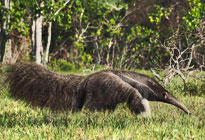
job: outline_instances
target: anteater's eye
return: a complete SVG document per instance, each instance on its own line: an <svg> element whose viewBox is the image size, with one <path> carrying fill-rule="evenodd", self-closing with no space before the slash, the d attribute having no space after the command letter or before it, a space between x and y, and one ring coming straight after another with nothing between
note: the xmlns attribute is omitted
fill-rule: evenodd
<svg viewBox="0 0 205 140"><path fill-rule="evenodd" d="M164 92L163 97L166 99L167 98L167 94L165 93Z"/></svg>

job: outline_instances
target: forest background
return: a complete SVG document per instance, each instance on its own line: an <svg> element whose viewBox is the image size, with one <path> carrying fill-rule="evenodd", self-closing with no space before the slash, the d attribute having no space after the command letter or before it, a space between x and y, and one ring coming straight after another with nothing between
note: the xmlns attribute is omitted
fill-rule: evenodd
<svg viewBox="0 0 205 140"><path fill-rule="evenodd" d="M144 69L156 68L161 69L165 69L169 67L174 67L180 69L187 68L191 69L196 68L203 70L205 66L205 48L204 44L205 34L205 4L203 0L155 0L151 1L147 0L132 0L130 1L124 0L40 0L30 1L32 0L0 0L0 61L4 63L14 63L17 61L34 61L45 64L50 63L54 65L61 63L71 68L77 68L81 66L100 65L104 65L109 68Z"/></svg>

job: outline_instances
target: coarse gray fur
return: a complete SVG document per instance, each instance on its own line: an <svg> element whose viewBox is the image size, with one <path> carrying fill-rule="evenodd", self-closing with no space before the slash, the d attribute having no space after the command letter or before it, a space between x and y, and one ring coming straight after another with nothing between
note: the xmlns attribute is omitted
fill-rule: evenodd
<svg viewBox="0 0 205 140"><path fill-rule="evenodd" d="M7 72L7 76L6 81L10 86L10 91L13 96L19 99L23 99L28 103L34 106L47 107L53 110L58 110L67 111L65 110L80 111L84 107L93 110L114 110L119 103L125 102L129 105L130 110L136 114L150 114L149 104L147 100L154 101L158 101L167 102L162 99L169 93L163 87L154 80L147 76L130 71L114 70L105 70L101 71L85 76L79 76L70 74L68 75L64 75L56 73L48 69L43 66L33 63L24 63L12 64Z"/></svg>

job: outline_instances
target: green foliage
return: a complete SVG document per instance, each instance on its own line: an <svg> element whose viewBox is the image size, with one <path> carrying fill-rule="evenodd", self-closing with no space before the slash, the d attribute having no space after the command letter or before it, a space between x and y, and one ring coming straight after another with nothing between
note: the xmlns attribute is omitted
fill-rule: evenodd
<svg viewBox="0 0 205 140"><path fill-rule="evenodd" d="M82 59L82 62L86 65L87 65L91 64L92 60L93 60L91 55L89 54L83 53L85 54L81 55Z"/></svg>
<svg viewBox="0 0 205 140"><path fill-rule="evenodd" d="M185 84L184 81L178 76L175 77L172 82L166 85L166 86L169 90L174 92L174 94L192 95L197 96L202 96L202 98L205 94L205 79L203 78L196 78L201 76L204 75L204 72L196 72L198 73L194 75L193 74L191 78L190 76Z"/></svg>
<svg viewBox="0 0 205 140"><path fill-rule="evenodd" d="M167 8L167 9L164 7L163 7L160 5L155 4L154 7L154 13L153 11L149 13L149 18L150 22L155 24L158 25L161 23L162 18L169 18L170 13L172 12L173 8Z"/></svg>
<svg viewBox="0 0 205 140"><path fill-rule="evenodd" d="M2 20L2 16L4 15L2 15L4 11L3 10L3 4L0 0L0 15L1 15L0 19ZM0 24L3 24L1 22L3 21L1 21Z"/></svg>
<svg viewBox="0 0 205 140"><path fill-rule="evenodd" d="M184 17L183 18L184 22L185 20L185 24L188 30L192 30L197 28L199 24L201 19L202 19L205 14L205 3L203 1L199 0L189 0L189 6L192 8L187 12L186 10L185 14L186 13Z"/></svg>
<svg viewBox="0 0 205 140"><path fill-rule="evenodd" d="M67 60L62 59L58 59L57 61L56 59L52 61L49 63L49 66L55 71L65 71L63 72L72 71L70 70L74 71L75 69L75 65L71 63L66 61Z"/></svg>
<svg viewBox="0 0 205 140"><path fill-rule="evenodd" d="M201 80L192 79L190 80L186 83L186 85L187 89L185 89L185 93L188 94L195 95L199 94L197 95L203 95L205 92L205 83L200 81Z"/></svg>
<svg viewBox="0 0 205 140"><path fill-rule="evenodd" d="M23 19L26 15L27 17L25 10L23 8L19 8L21 6L17 5L14 5L18 7L18 8L13 8L13 9L10 14L12 15L12 20L11 24L12 23L10 27L9 32L11 32L15 30L19 31L17 32L19 33L23 36L29 35L29 24L23 21L25 20ZM14 17L16 18L13 18Z"/></svg>
<svg viewBox="0 0 205 140"><path fill-rule="evenodd" d="M129 49L132 51L131 56L131 57L135 63L135 67L138 68L145 67L143 66L139 66L141 65L141 61L143 61L146 59L151 59L152 63L148 64L149 65L156 66L159 62L160 56L163 57L163 56L164 55L160 54L160 50L162 49L159 42L159 32L155 31L152 29L145 26L142 26L136 25L132 27L130 33L126 38L126 44L134 44L133 46L131 45L129 46L133 49ZM154 56L151 58L149 58L149 56ZM136 57L136 55L138 56L140 57Z"/></svg>

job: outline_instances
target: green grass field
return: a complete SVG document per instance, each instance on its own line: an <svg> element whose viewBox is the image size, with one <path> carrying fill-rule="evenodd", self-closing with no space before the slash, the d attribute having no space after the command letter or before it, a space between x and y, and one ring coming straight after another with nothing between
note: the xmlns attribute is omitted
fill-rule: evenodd
<svg viewBox="0 0 205 140"><path fill-rule="evenodd" d="M187 115L182 111L175 107L164 103L156 102L150 102L151 112L151 116L147 118L133 114L130 111L125 104L120 104L114 112L90 112L87 110L77 113L73 113L69 112L65 113L55 113L45 109L33 108L22 101L14 99L9 95L7 88L0 86L0 126L0 139L5 140L14 139L33 140L37 139L39 140L43 139L48 140L64 140L73 139L80 140L94 139L99 140L108 139L112 140L137 139L141 140L148 139L154 140L167 139L188 140L192 139L197 140L201 140L205 139L205 97L203 92L201 95L193 96L187 95L185 96L181 93L180 86L173 81L173 83L167 87L173 94L189 108L193 115Z"/></svg>

